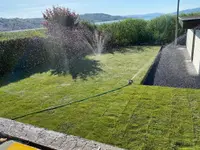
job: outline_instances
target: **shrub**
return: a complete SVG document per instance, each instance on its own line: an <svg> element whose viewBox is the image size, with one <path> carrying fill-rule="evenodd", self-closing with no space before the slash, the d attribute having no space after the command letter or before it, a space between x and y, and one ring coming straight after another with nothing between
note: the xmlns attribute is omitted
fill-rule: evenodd
<svg viewBox="0 0 200 150"><path fill-rule="evenodd" d="M93 31L97 30L97 25L94 24L87 21L81 21L80 24L85 27L87 27L91 32L95 32Z"/></svg>
<svg viewBox="0 0 200 150"><path fill-rule="evenodd" d="M6 41L1 41L0 44L0 75L2 76L9 72L13 72L17 70L24 70L28 71L34 68L39 65L43 64L47 62L47 52L45 48L44 47L44 40L46 39L40 38L27 38L23 39L19 39Z"/></svg>
<svg viewBox="0 0 200 150"><path fill-rule="evenodd" d="M75 12L71 12L68 8L60 7L55 7L54 5L52 9L46 9L45 13L43 13L43 16L46 21L44 22L44 26L48 28L51 33L51 30L53 30L55 25L61 25L66 27L70 27L72 28L78 24L78 16Z"/></svg>
<svg viewBox="0 0 200 150"><path fill-rule="evenodd" d="M145 20L137 19L128 19L126 20L109 24L105 24L98 26L99 30L106 32L111 34L111 38L109 42L108 43L110 47L126 46L131 45L139 44L147 42L149 37L147 35L147 29L146 27L147 23Z"/></svg>
<svg viewBox="0 0 200 150"><path fill-rule="evenodd" d="M110 47L126 46L130 45L151 44L164 44L169 43L173 41L175 37L175 32L176 16L170 15L163 15L163 16L147 21L140 19L127 19L122 21L109 24L107 24L99 25L98 28L99 30L107 32L111 34L111 38L107 46ZM178 34L179 36L183 34L184 30L179 26Z"/></svg>
<svg viewBox="0 0 200 150"><path fill-rule="evenodd" d="M168 15L163 15L163 16L156 18L148 22L147 27L148 31L152 37L152 41L154 41L156 43L169 43L173 41L175 37L175 30L176 20L176 16ZM178 30L179 35L180 35L184 33L184 31L179 25L179 32Z"/></svg>
<svg viewBox="0 0 200 150"><path fill-rule="evenodd" d="M62 54L63 61L69 61L67 62L69 66L70 68L75 60L79 59L85 56L90 51L92 51L91 45L93 33L91 26L89 26L89 24L79 22L78 16L76 13L72 12L68 9L61 7L53 7L53 9L47 9L45 13L43 15L46 21L44 24L46 28L47 26L49 36L52 40L51 41L57 44L59 44L60 49L60 53Z"/></svg>

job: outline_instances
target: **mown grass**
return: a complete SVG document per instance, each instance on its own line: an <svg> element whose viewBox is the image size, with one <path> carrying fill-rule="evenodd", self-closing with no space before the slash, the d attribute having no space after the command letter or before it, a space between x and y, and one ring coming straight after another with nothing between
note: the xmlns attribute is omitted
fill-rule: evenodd
<svg viewBox="0 0 200 150"><path fill-rule="evenodd" d="M38 29L34 30L27 30L23 31L11 32L0 32L0 41L10 40L24 38L40 37L44 37L46 36L45 34L46 30L44 29Z"/></svg>
<svg viewBox="0 0 200 150"><path fill-rule="evenodd" d="M79 78L74 82L69 74L65 76L59 75L52 75L51 72L37 74L25 79L0 88L0 116L3 117L11 118L34 111L61 104L71 101L75 101L84 98L125 85L130 78L140 70L144 66L145 70L140 73L135 80L135 84L111 93L84 101L80 103L76 103L62 108L46 112L25 117L17 120L23 122L65 133L75 135L124 148L131 149L198 149L200 145L200 123L199 119L200 109L200 91L198 90L143 86L139 84L158 51L160 47L142 47L143 51L138 51L138 47L129 48L123 53L105 54L96 57L92 56L88 57L99 61L102 71L97 75L87 77L87 81Z"/></svg>

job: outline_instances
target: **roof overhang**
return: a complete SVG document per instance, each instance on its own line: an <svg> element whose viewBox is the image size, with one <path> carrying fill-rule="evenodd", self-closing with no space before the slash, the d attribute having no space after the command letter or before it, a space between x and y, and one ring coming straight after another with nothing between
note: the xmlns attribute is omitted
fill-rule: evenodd
<svg viewBox="0 0 200 150"><path fill-rule="evenodd" d="M197 17L179 17L179 21L183 29L192 29L200 25L200 16L195 16Z"/></svg>

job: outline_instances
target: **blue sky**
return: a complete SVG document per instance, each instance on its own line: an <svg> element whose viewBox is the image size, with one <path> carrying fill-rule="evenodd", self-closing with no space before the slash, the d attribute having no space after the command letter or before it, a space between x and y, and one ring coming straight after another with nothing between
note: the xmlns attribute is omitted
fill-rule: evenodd
<svg viewBox="0 0 200 150"><path fill-rule="evenodd" d="M42 13L45 9L50 7L53 5L57 5L67 7L74 11L75 11L80 14L89 13L102 13L100 12L107 13L113 15L125 15L142 14L158 12L163 13L168 13L176 11L176 8L177 0L30 0L1 0L0 7L0 17L9 18L19 17L20 18L25 18L42 17ZM200 7L200 0L181 0L180 10L181 8L181 10Z"/></svg>

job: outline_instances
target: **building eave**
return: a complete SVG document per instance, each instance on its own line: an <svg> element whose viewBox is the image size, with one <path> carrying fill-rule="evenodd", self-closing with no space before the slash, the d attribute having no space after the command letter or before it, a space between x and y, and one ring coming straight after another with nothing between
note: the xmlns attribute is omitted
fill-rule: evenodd
<svg viewBox="0 0 200 150"><path fill-rule="evenodd" d="M193 17L179 17L179 22L182 28L185 29L192 29L200 25L200 16L197 16Z"/></svg>

